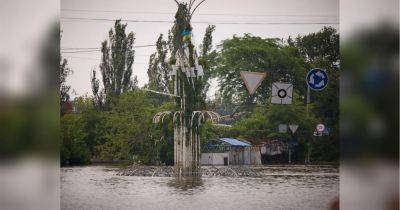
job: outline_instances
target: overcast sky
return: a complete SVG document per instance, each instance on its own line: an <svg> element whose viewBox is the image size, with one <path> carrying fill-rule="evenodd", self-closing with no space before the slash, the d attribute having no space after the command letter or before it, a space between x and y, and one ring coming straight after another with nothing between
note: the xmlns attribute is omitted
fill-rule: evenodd
<svg viewBox="0 0 400 210"><path fill-rule="evenodd" d="M291 24L301 22L324 23L339 22L339 4L337 0L216 0L206 0L197 10L192 20L194 40L197 45L201 42L207 23L212 23L216 25L216 30L213 36L213 46L217 45L223 40L231 37L235 34L239 36L248 33L266 38L276 37L281 38L306 34L320 30L325 24ZM61 28L62 32L61 49L70 48L89 48L100 47L100 43L106 39L109 30L113 25L113 21L99 20L66 19L66 18L115 19L119 18L132 20L173 21L177 6L173 0L153 0L149 1L139 0L61 0ZM63 53L63 57L68 59L69 65L74 71L67 81L79 96L85 94L91 95L90 74L92 68L98 70L101 53L97 52ZM127 32L132 31L136 34L135 45L143 45L154 44L160 33L166 34L173 24L166 22L128 22ZM133 67L133 74L138 76L139 85L143 86L148 80L147 71L149 55L155 51L155 47L136 48L135 61ZM326 24L338 29L340 24ZM264 24L266 23L291 23L289 24ZM216 90L215 84L212 89Z"/></svg>

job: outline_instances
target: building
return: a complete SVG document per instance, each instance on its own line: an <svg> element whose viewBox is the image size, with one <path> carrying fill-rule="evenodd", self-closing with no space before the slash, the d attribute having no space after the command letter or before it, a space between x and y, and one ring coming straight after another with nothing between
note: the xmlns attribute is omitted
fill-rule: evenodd
<svg viewBox="0 0 400 210"><path fill-rule="evenodd" d="M260 146L261 155L261 159L263 164L284 163L291 163L293 158L293 154L296 150L297 145L298 147L298 143L299 142L295 141L286 142L278 140L270 140L263 142Z"/></svg>
<svg viewBox="0 0 400 210"><path fill-rule="evenodd" d="M221 138L219 139L207 141L209 142L202 147L201 164L203 165L257 165L261 164L261 155L259 146L252 146L250 142L245 141L231 138Z"/></svg>

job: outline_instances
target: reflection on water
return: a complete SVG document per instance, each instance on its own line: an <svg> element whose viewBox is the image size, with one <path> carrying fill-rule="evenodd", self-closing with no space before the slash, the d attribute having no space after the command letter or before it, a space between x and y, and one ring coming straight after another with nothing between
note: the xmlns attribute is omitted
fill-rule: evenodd
<svg viewBox="0 0 400 210"><path fill-rule="evenodd" d="M191 191L198 191L202 189L204 183L201 177L175 177L177 178L173 178L167 182L167 185L171 187L173 187L184 192Z"/></svg>
<svg viewBox="0 0 400 210"><path fill-rule="evenodd" d="M331 204L338 196L339 177L336 169L312 169L313 173L304 173L304 168L285 168L284 174L282 168L267 168L268 174L260 178L238 177L211 177L183 178L179 179L171 177L151 177L117 176L114 169L103 166L90 166L86 167L61 168L61 209L186 209L314 209L328 209Z"/></svg>

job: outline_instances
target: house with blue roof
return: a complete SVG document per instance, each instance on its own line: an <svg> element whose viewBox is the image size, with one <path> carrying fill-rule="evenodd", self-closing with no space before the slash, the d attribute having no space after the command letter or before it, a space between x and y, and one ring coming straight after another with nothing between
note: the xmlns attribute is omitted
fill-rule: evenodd
<svg viewBox="0 0 400 210"><path fill-rule="evenodd" d="M221 138L217 139L210 140L205 144L202 147L201 164L204 165L257 165L261 164L261 154L259 146L254 146L249 142L242 140L231 138Z"/></svg>

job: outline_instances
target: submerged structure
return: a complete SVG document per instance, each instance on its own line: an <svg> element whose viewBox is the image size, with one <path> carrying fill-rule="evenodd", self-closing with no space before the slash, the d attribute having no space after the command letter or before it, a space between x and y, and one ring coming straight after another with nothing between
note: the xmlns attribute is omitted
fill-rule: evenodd
<svg viewBox="0 0 400 210"><path fill-rule="evenodd" d="M194 5L195 0L191 0L189 4L176 2L178 5L178 10L175 16L175 23L172 29L172 53L170 61L172 68L170 75L173 82L173 93L170 94L176 98L176 111L165 111L156 114L153 119L153 123L158 123L163 122L166 116L171 116L173 121L174 133L174 172L176 176L200 176L200 162L201 158L200 143L200 129L203 122L208 119L214 122L218 122L220 116L216 113L211 111L201 110L205 108L203 101L205 96L203 92L204 86L206 82L203 78L204 74L203 67L199 64L197 51L192 40L192 27L190 23L191 16L197 8L204 0L195 6Z"/></svg>
<svg viewBox="0 0 400 210"><path fill-rule="evenodd" d="M246 141L232 138L222 138L218 139L210 140L202 147L203 152L201 156L201 164L204 165L261 165L261 158L260 147L258 146L251 145L251 143Z"/></svg>

